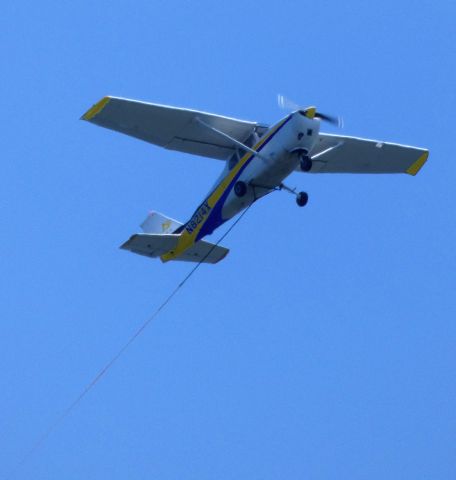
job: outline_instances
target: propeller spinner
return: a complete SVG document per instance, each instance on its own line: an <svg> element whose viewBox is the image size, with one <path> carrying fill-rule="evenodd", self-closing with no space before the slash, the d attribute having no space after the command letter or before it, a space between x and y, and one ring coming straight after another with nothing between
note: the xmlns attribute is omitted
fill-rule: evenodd
<svg viewBox="0 0 456 480"><path fill-rule="evenodd" d="M320 120L325 121L342 129L344 123L342 117L337 117L325 114L317 111L316 107L308 107L304 109L294 102L283 95L279 94L277 98L278 100L278 104L281 109L288 110L299 111L299 113L309 118L316 118Z"/></svg>

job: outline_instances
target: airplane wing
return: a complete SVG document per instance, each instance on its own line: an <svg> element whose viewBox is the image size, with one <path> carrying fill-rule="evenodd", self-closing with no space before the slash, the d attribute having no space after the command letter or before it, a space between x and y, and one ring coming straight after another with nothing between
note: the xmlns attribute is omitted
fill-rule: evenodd
<svg viewBox="0 0 456 480"><path fill-rule="evenodd" d="M176 247L179 235L169 234L156 234L141 233L132 235L128 241L123 244L120 248L131 252L149 257L156 258L166 253ZM201 240L173 260L181 261L200 262L214 264L225 258L229 251L227 248Z"/></svg>
<svg viewBox="0 0 456 480"><path fill-rule="evenodd" d="M353 137L320 133L318 142L310 153L313 165L309 173L406 173L412 175L416 175L428 158L428 150L414 147Z"/></svg>
<svg viewBox="0 0 456 480"><path fill-rule="evenodd" d="M235 152L232 144L196 121L197 118L209 125L222 131L243 143L256 130L260 136L267 130L267 126L252 122L217 115L204 112L107 96L90 108L81 118L97 125L129 135L153 144L172 150L224 160L230 157Z"/></svg>

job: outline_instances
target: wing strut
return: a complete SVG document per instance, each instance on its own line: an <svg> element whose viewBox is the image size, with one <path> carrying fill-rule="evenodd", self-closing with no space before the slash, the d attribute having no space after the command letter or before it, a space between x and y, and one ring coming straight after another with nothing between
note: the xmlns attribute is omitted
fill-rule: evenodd
<svg viewBox="0 0 456 480"><path fill-rule="evenodd" d="M343 141L339 141L336 145L330 147L312 156L311 159L312 161L316 161L324 163L327 163L323 160L319 160L319 157L324 155L342 146L344 143Z"/></svg>
<svg viewBox="0 0 456 480"><path fill-rule="evenodd" d="M203 126L216 133L233 143L235 145L268 162L268 159L255 150L251 148L224 132L206 123L198 117L196 117L195 120L196 121Z"/></svg>

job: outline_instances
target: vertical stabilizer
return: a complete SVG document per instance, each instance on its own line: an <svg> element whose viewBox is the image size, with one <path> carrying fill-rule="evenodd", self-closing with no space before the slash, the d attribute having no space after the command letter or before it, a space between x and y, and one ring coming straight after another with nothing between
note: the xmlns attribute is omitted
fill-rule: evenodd
<svg viewBox="0 0 456 480"><path fill-rule="evenodd" d="M151 211L141 225L142 230L146 233L167 234L171 234L178 228L183 224L162 214L158 212Z"/></svg>

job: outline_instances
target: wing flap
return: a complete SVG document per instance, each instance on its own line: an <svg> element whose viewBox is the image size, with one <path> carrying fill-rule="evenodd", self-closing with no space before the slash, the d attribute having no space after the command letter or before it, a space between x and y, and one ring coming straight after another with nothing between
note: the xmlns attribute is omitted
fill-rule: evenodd
<svg viewBox="0 0 456 480"><path fill-rule="evenodd" d="M255 129L260 132L265 131L266 127L253 122L241 120L199 111L143 102L116 97L106 96L87 111L81 118L95 124L145 141L169 149L224 160L228 158L233 152L233 145L195 120L197 118L242 142L248 138Z"/></svg>
<svg viewBox="0 0 456 480"><path fill-rule="evenodd" d="M353 137L327 134L320 134L318 143L311 152L313 163L310 173L406 173L412 175L416 175L426 161L429 153L426 149L391 143Z"/></svg>

